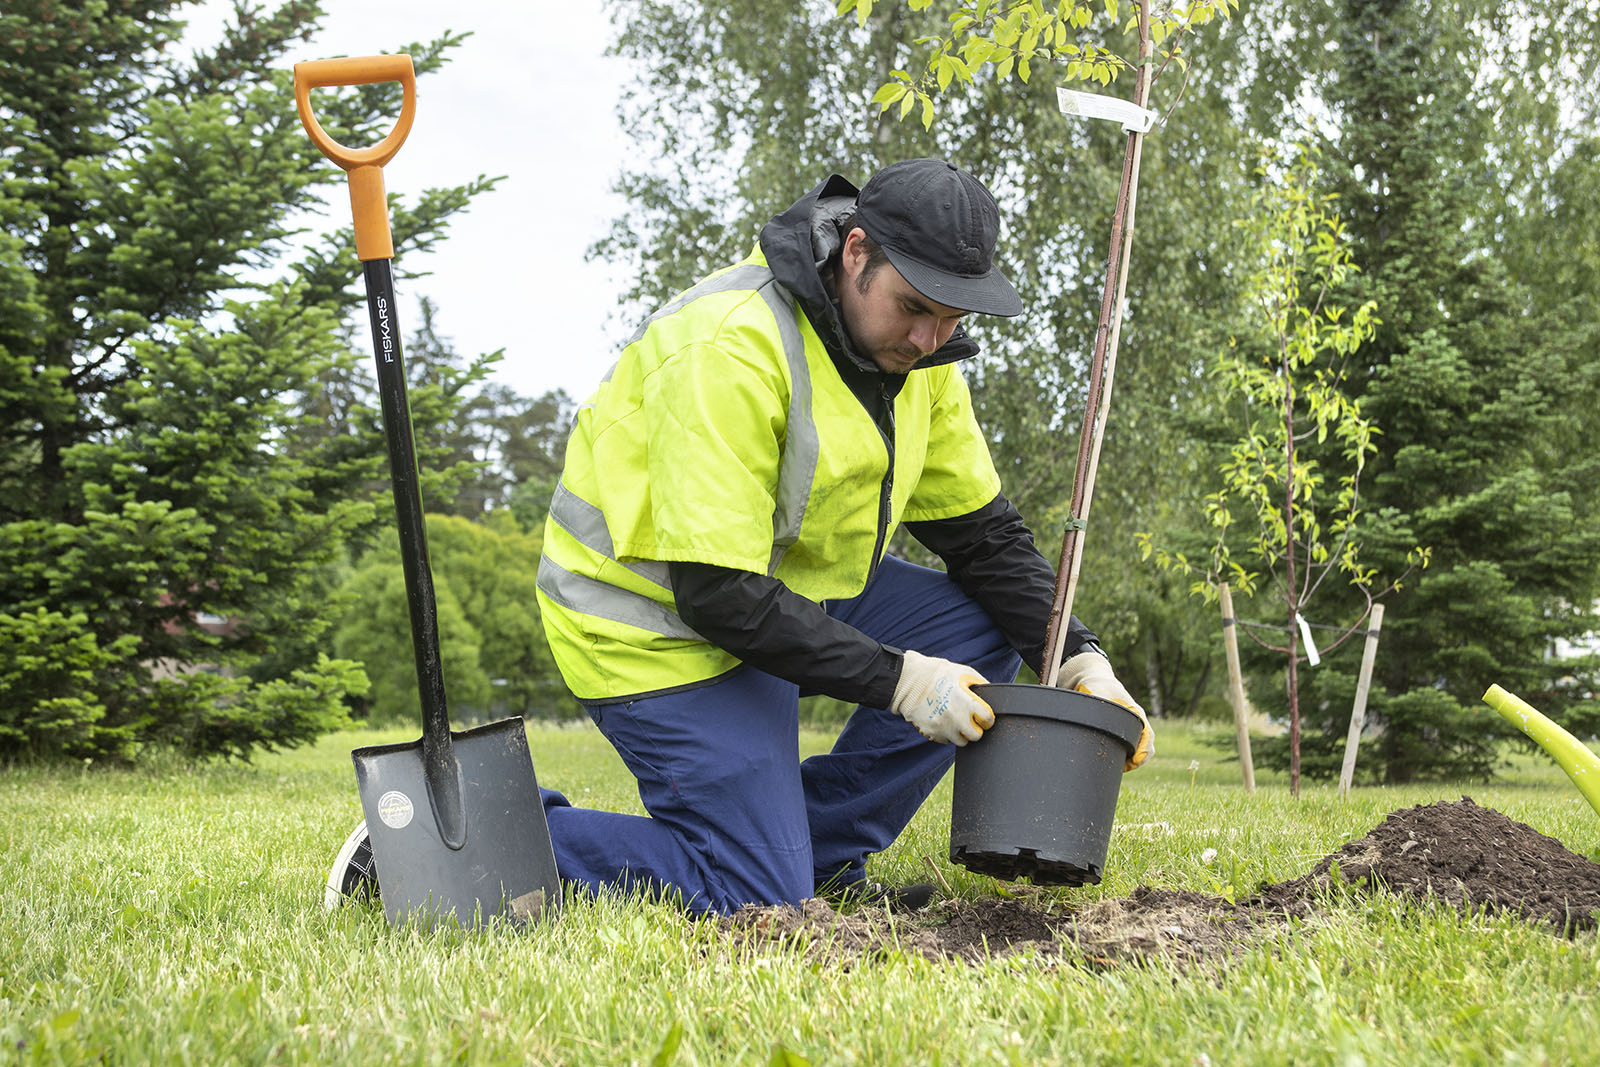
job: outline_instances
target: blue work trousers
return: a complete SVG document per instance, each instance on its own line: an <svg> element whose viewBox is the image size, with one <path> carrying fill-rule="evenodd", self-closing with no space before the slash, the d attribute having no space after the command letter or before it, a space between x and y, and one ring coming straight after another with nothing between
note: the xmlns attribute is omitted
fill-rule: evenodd
<svg viewBox="0 0 1600 1067"><path fill-rule="evenodd" d="M648 817L573 807L562 794L542 789L559 871L563 879L593 893L610 887L679 894L689 911L727 913L747 904L797 903L825 885L863 880L865 859L894 842L954 760L954 746L930 742L905 720L885 709L858 705L829 754L798 760L798 686L746 666L702 687L588 710L633 774ZM891 646L969 664L990 681L1010 682L1021 661L984 610L943 573L887 556L866 590L857 598L827 604L828 614Z"/></svg>

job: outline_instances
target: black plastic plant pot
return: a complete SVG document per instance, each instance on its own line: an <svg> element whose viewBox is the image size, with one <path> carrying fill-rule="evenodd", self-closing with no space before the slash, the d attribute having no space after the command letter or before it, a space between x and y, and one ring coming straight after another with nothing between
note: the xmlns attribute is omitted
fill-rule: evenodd
<svg viewBox="0 0 1600 1067"><path fill-rule="evenodd" d="M1039 884L1068 885L1100 883L1126 759L1134 753L1141 730L1140 720L1119 705L1087 694L1040 685L992 684L974 689L992 706L997 720L979 741L956 750L950 849L951 862L1006 881L1025 877Z"/></svg>

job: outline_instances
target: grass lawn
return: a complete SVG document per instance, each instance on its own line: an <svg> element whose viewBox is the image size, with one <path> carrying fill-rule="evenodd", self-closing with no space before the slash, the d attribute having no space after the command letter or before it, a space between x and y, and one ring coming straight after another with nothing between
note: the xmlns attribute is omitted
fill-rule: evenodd
<svg viewBox="0 0 1600 1067"><path fill-rule="evenodd" d="M1364 896L1335 903L1240 958L1184 970L1162 963L1102 971L1020 955L979 964L931 963L912 952L824 968L799 951L741 944L662 905L616 900L570 904L558 922L529 932L391 931L376 908L321 909L325 867L360 813L349 749L415 734L355 732L245 765L0 771L0 1063L809 1064L1600 1064L1600 953L1594 933L1567 940L1519 922ZM1050 891L1068 905L1128 894L1141 883L1218 894L1294 877L1398 808L1468 795L1593 857L1600 848L1600 820L1552 763L1527 755L1499 784L1357 789L1348 802L1322 786L1292 800L1283 781L1262 773L1255 796L1243 795L1235 768L1202 727L1162 726L1157 757L1125 782L1103 885ZM534 726L529 732L540 779L583 805L639 811L630 778L595 729ZM928 856L961 895L995 895L1001 884L947 864L948 777L895 848L874 860L873 876L886 881L929 881ZM830 736L805 734L806 751L825 749Z"/></svg>

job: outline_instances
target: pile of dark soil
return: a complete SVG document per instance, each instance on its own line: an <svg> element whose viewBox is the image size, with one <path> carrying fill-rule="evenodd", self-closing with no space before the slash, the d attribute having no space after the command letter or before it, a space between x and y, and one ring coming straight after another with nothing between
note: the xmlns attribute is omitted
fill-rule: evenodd
<svg viewBox="0 0 1600 1067"><path fill-rule="evenodd" d="M1466 798L1454 803L1442 802L1395 812L1366 836L1322 859L1307 876L1265 888L1258 898L1269 906L1280 904L1286 909L1312 898L1336 877L1344 883L1424 898L1430 896L1463 911L1502 912L1570 934L1595 929L1600 911L1600 865L1570 851L1559 841Z"/></svg>
<svg viewBox="0 0 1600 1067"><path fill-rule="evenodd" d="M878 907L842 913L815 899L798 906L748 908L720 921L729 936L759 943L796 943L815 958L845 964L865 954L916 953L931 959L979 959L1027 952L1044 959L1065 957L1103 967L1158 956L1185 963L1232 954L1296 918L1311 918L1341 887L1354 892L1391 892L1419 900L1432 899L1466 912L1505 913L1567 935L1595 929L1600 912L1600 865L1569 851L1558 841L1465 798L1393 812L1367 836L1340 847L1302 877L1268 886L1241 902L1190 892L1141 886L1128 897L1103 900L1075 908L1054 901L1045 891L1015 884L1008 899L947 900L913 916L895 916Z"/></svg>

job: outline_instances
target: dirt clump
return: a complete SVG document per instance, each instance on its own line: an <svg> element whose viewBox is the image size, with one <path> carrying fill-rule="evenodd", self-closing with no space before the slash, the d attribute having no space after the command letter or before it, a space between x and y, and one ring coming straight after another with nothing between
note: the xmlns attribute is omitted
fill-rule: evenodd
<svg viewBox="0 0 1600 1067"><path fill-rule="evenodd" d="M1569 851L1560 842L1465 798L1394 812L1363 838L1345 844L1301 877L1267 886L1239 902L1184 890L1141 886L1128 896L1073 906L1054 892L1025 885L1010 885L1007 896L974 900L946 899L912 915L896 915L879 906L840 911L815 898L797 906L752 907L718 920L726 936L759 947L793 944L814 960L846 966L858 958L913 953L936 961L1015 957L1107 967L1157 958L1185 964L1233 955L1296 919L1310 919L1327 910L1339 891L1390 892L1421 900L1430 898L1461 910L1505 913L1568 935L1594 929L1600 913L1600 865Z"/></svg>
<svg viewBox="0 0 1600 1067"><path fill-rule="evenodd" d="M1233 952L1258 936L1258 915L1225 900L1187 891L1141 887L1128 897L1102 900L1074 909L1052 904L1031 887L1015 886L1022 896L1036 898L1037 904L1018 898L946 899L912 915L896 915L879 906L838 912L821 900L806 900L799 906L752 907L720 920L726 933L756 944L792 943L814 960L847 965L859 956L880 957L898 953L920 955L933 960L967 960L1027 956L1053 962L1067 956L1089 965L1113 966L1132 959L1160 956L1184 962ZM1283 915L1268 915L1265 920L1274 927L1285 922Z"/></svg>
<svg viewBox="0 0 1600 1067"><path fill-rule="evenodd" d="M1348 843L1319 862L1306 876L1265 888L1256 899L1265 906L1299 912L1337 880L1351 886L1382 889L1420 899L1431 897L1460 910L1501 912L1571 933L1595 929L1600 911L1600 865L1570 851L1561 842L1465 797L1459 802L1440 802L1394 812L1362 839Z"/></svg>

